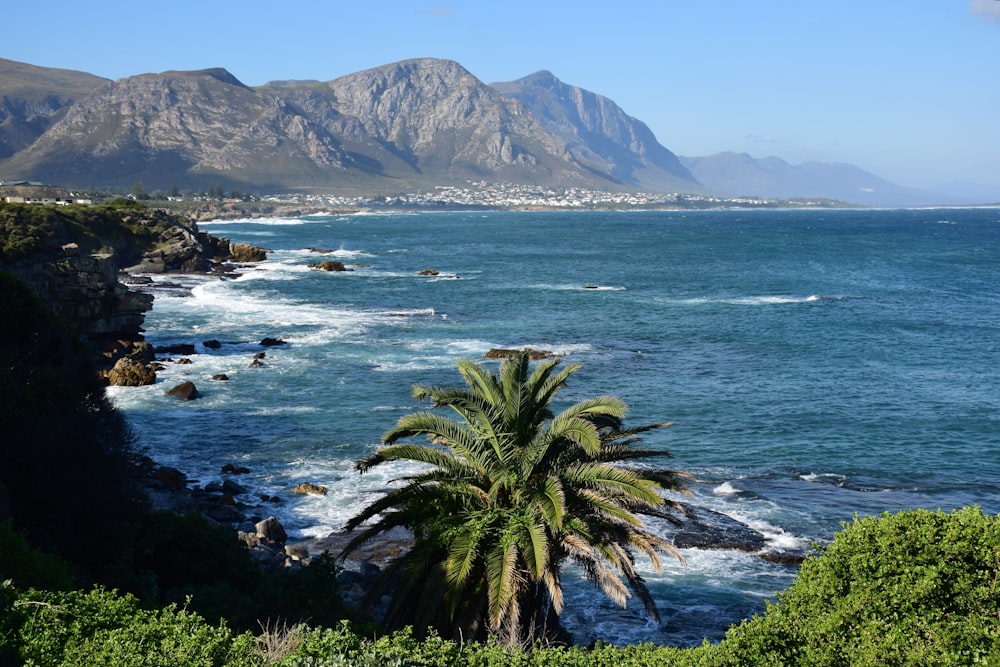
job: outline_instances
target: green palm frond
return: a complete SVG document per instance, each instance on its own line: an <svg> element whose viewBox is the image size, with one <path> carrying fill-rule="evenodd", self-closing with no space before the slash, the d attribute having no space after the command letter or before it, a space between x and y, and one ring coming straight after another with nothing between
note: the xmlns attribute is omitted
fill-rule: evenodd
<svg viewBox="0 0 1000 667"><path fill-rule="evenodd" d="M559 478L553 475L547 475L541 485L535 501L546 522L555 532L562 528L563 520L566 510L566 497L563 487Z"/></svg>
<svg viewBox="0 0 1000 667"><path fill-rule="evenodd" d="M480 549L483 532L483 527L476 522L466 522L466 529L460 532L451 542L447 561L445 567L449 583L457 587L463 586L466 582L481 555Z"/></svg>
<svg viewBox="0 0 1000 667"><path fill-rule="evenodd" d="M515 540L500 538L486 557L486 577L489 593L488 603L489 623L492 628L499 629L507 618L516 623L521 609L511 603L519 592L524 579L517 569L518 549Z"/></svg>
<svg viewBox="0 0 1000 667"><path fill-rule="evenodd" d="M524 558L529 569L530 579L537 581L542 579L549 563L549 542L548 535L543 522L525 518L521 523L527 539L523 540L524 548Z"/></svg>
<svg viewBox="0 0 1000 667"><path fill-rule="evenodd" d="M487 369L469 360L460 360L457 364L460 373L473 393L480 397L489 404L494 406L503 404L503 392L497 377Z"/></svg>

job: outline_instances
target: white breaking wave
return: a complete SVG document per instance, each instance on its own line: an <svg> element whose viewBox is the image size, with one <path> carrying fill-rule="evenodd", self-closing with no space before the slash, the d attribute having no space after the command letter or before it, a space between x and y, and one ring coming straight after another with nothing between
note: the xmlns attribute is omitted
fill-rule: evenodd
<svg viewBox="0 0 1000 667"><path fill-rule="evenodd" d="M240 225L281 226L312 224L320 221L315 219L301 218L264 217L260 218L251 218L202 221L198 222L198 228L221 226Z"/></svg>
<svg viewBox="0 0 1000 667"><path fill-rule="evenodd" d="M719 485L712 490L714 494L726 496L727 495L736 495L743 492L742 490L734 486L728 481Z"/></svg>

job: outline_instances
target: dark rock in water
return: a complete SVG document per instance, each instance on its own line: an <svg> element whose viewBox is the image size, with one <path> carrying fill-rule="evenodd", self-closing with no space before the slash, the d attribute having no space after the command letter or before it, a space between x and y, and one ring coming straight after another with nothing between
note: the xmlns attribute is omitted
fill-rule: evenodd
<svg viewBox="0 0 1000 667"><path fill-rule="evenodd" d="M264 352L258 352L253 355L253 359L258 360L260 360L266 358L266 353Z"/></svg>
<svg viewBox="0 0 1000 667"><path fill-rule="evenodd" d="M217 340L213 339L211 340L207 340L203 342L203 347L210 349L217 349L221 348L221 342Z"/></svg>
<svg viewBox="0 0 1000 667"><path fill-rule="evenodd" d="M167 392L167 394L181 400L193 400L201 397L193 382L187 381L176 386Z"/></svg>
<svg viewBox="0 0 1000 667"><path fill-rule="evenodd" d="M238 495L247 493L247 488L229 479L225 479L222 484L222 488L225 493L233 495Z"/></svg>
<svg viewBox="0 0 1000 667"><path fill-rule="evenodd" d="M329 260L321 262L310 264L307 267L333 272L344 272L349 270L342 262L336 261Z"/></svg>
<svg viewBox="0 0 1000 667"><path fill-rule="evenodd" d="M233 464L225 464L221 469L222 474L250 474L250 469L246 467L241 466L237 466Z"/></svg>
<svg viewBox="0 0 1000 667"><path fill-rule="evenodd" d="M259 344L266 347L273 346L277 346L286 345L287 342L279 338L266 337L261 340Z"/></svg>
<svg viewBox="0 0 1000 667"><path fill-rule="evenodd" d="M524 350L497 348L492 348L484 354L484 358L491 359L513 359L520 355L523 351L528 351L530 360L541 360L553 356L552 351L542 350L536 350L529 348L524 348Z"/></svg>
<svg viewBox="0 0 1000 667"><path fill-rule="evenodd" d="M228 381L229 379L228 375L227 375L223 373L219 373L221 374L216 374L212 376L212 380L219 381Z"/></svg>
<svg viewBox="0 0 1000 667"><path fill-rule="evenodd" d="M187 476L181 471L175 468L163 466L156 469L153 475L157 483L163 488L176 489L180 489L185 487L187 482Z"/></svg>
<svg viewBox="0 0 1000 667"><path fill-rule="evenodd" d="M188 365L193 363L191 359L186 357L182 357L176 361L176 364L181 365Z"/></svg>
<svg viewBox="0 0 1000 667"><path fill-rule="evenodd" d="M195 353L195 344L174 344L176 345L159 346L155 347L155 352L159 354L169 354L190 355Z"/></svg>
<svg viewBox="0 0 1000 667"><path fill-rule="evenodd" d="M743 523L724 514L703 508L680 504L673 514L679 514L672 522L677 527L668 531L674 545L678 548L693 548L735 550L751 552L758 551L766 546L766 539L764 535Z"/></svg>
<svg viewBox="0 0 1000 667"><path fill-rule="evenodd" d="M801 553L779 552L770 552L760 554L760 558L768 562L790 566L798 566L802 564L805 559L805 554Z"/></svg>
<svg viewBox="0 0 1000 667"><path fill-rule="evenodd" d="M418 272L417 275L422 276L439 276L439 271L432 269L425 269Z"/></svg>
<svg viewBox="0 0 1000 667"><path fill-rule="evenodd" d="M264 364L259 358L255 358L250 362L249 367L252 368L259 368L264 366Z"/></svg>

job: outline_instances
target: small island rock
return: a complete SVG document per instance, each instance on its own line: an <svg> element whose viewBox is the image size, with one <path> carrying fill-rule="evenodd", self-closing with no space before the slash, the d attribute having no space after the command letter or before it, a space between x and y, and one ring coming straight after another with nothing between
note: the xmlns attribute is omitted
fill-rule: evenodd
<svg viewBox="0 0 1000 667"><path fill-rule="evenodd" d="M176 386L167 392L168 395L186 401L197 399L200 395L194 383L190 381L186 381Z"/></svg>
<svg viewBox="0 0 1000 667"><path fill-rule="evenodd" d="M293 491L300 494L327 495L327 487L325 486L313 484L309 482L303 482L296 486Z"/></svg>

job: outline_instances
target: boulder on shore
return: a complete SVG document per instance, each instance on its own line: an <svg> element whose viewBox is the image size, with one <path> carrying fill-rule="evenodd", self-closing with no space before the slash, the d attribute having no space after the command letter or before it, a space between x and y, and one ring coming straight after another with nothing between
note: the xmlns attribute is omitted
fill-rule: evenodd
<svg viewBox="0 0 1000 667"><path fill-rule="evenodd" d="M255 524L256 535L261 541L271 544L279 544L284 545L287 540L287 533L279 521L275 517L271 516Z"/></svg>
<svg viewBox="0 0 1000 667"><path fill-rule="evenodd" d="M154 384L156 379L156 372L152 367L129 357L121 357L107 373L109 384L113 386L141 386Z"/></svg>

